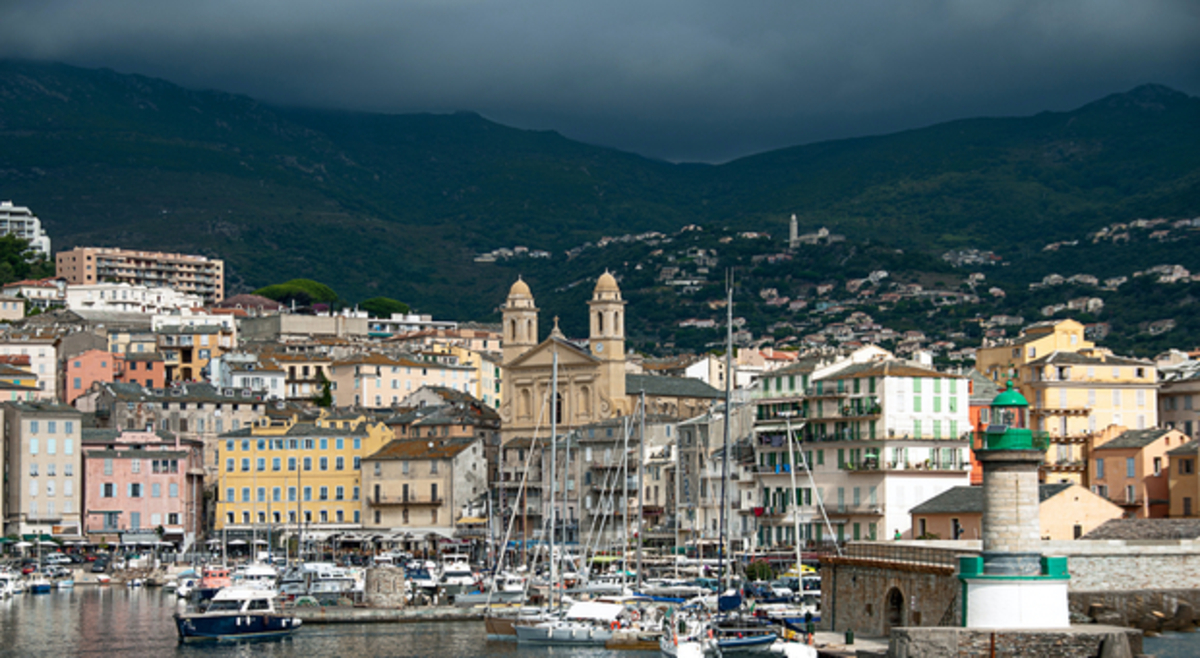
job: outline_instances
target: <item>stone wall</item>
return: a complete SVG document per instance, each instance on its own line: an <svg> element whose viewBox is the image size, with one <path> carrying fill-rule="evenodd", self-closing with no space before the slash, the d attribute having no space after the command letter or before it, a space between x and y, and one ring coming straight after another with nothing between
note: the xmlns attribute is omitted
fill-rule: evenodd
<svg viewBox="0 0 1200 658"><path fill-rule="evenodd" d="M890 633L888 658L986 658L990 656L1036 656L1040 658L1077 658L1083 656L1135 656L1142 653L1142 637L1140 631L1108 626L1089 625L1073 627L1067 630L1016 630L1012 631L953 628L899 628Z"/></svg>
<svg viewBox="0 0 1200 658"><path fill-rule="evenodd" d="M892 627L956 625L961 623L962 613L959 601L960 583L949 567L913 564L887 564L848 558L836 561L823 560L822 571L823 600L819 628L832 631L852 630L865 636L886 636Z"/></svg>
<svg viewBox="0 0 1200 658"><path fill-rule="evenodd" d="M365 580L365 600L368 607L377 608L397 608L404 607L406 598L406 583L404 570L396 567L375 567L367 569Z"/></svg>

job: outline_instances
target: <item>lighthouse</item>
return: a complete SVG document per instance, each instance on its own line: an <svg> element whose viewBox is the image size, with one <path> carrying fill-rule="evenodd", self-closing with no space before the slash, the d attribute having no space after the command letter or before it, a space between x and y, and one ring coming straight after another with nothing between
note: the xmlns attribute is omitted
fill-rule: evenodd
<svg viewBox="0 0 1200 658"><path fill-rule="evenodd" d="M983 469L982 554L978 556L960 558L958 578L964 583L963 625L969 628L1069 628L1067 561L1065 557L1046 557L1041 554L1038 483L1038 472L1049 444L1049 433L1028 429L1028 403L1009 381L1006 389L993 400L990 409L991 423L977 435L975 454Z"/></svg>

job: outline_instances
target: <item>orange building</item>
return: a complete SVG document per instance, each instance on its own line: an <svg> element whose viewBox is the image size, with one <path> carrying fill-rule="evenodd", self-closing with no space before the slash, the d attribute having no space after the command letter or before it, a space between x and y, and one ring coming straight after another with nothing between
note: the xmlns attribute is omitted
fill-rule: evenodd
<svg viewBox="0 0 1200 658"><path fill-rule="evenodd" d="M1169 462L1168 452L1188 442L1188 437L1179 430L1169 429L1128 430L1108 442L1092 447L1092 458L1088 463L1088 479L1095 493L1110 500L1124 508L1128 517L1151 518L1164 518L1169 515L1170 491L1168 472Z"/></svg>

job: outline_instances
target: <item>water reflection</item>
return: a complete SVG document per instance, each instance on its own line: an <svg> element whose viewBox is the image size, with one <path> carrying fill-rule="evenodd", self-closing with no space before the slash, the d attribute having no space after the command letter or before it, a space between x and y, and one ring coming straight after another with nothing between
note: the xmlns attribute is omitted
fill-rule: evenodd
<svg viewBox="0 0 1200 658"><path fill-rule="evenodd" d="M634 657L640 654L593 649L518 647L515 643L487 642L483 623L312 625L283 640L179 645L172 618L176 606L174 594L155 589L110 587L85 587L38 596L27 594L0 603L0 654L27 656L102 656L134 658L167 656L313 658L320 656L347 656L358 658L377 656L447 658L478 656L513 658L577 657L590 658ZM640 653L643 658L658 652Z"/></svg>

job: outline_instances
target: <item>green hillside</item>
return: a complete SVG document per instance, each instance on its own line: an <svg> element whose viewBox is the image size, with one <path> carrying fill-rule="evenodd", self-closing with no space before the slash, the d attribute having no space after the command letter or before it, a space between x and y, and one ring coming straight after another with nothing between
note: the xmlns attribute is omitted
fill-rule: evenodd
<svg viewBox="0 0 1200 658"><path fill-rule="evenodd" d="M1020 118L963 120L886 136L834 141L774 151L716 166L671 164L568 140L557 133L510 129L474 115L387 115L269 107L243 96L184 89L164 81L55 64L0 61L0 197L31 207L44 221L57 249L86 245L175 250L225 258L232 293L301 278L328 283L348 302L387 296L443 318L487 318L519 272L551 291L607 268L622 270L621 249L588 250L568 261L565 250L608 236L655 230L669 233L689 224L786 235L786 217L796 212L805 231L826 225L857 243L939 254L951 246L991 249L1013 262L1006 274L1032 276L1056 266L1038 254L1043 244L1117 221L1156 216L1189 217L1200 214L1200 100L1159 86L1144 86L1071 111ZM553 252L552 259L475 263L477 253L520 245ZM573 304L578 289L564 289L549 296ZM1171 261L1199 270L1191 250Z"/></svg>

